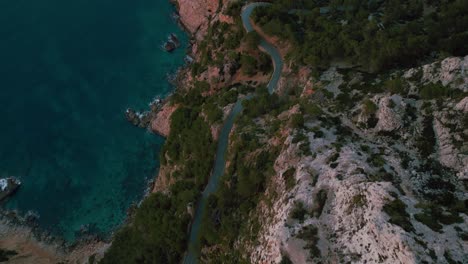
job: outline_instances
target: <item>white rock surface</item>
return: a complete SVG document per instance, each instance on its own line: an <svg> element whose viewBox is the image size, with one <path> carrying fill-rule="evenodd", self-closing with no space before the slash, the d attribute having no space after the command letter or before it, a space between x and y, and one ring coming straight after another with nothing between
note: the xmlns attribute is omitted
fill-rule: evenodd
<svg viewBox="0 0 468 264"><path fill-rule="evenodd" d="M465 113L467 113L468 111L468 97L463 98L458 104L457 102L457 105L455 107L456 110L461 111Z"/></svg>
<svg viewBox="0 0 468 264"><path fill-rule="evenodd" d="M377 114L378 122L375 129L377 131L385 131L389 132L391 131L398 130L402 125L402 119L399 113L398 113L388 105L394 104L395 108L400 106L389 96L384 96L386 97L381 98L378 105L379 108ZM400 100L401 102L401 97Z"/></svg>

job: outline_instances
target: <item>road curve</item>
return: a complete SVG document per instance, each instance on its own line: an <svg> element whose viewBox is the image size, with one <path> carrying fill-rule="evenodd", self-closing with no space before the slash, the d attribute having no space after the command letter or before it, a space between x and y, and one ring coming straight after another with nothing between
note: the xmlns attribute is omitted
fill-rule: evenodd
<svg viewBox="0 0 468 264"><path fill-rule="evenodd" d="M197 259L199 250L198 239L202 217L204 212L209 195L213 194L216 190L219 184L220 179L224 173L225 165L226 161L225 156L229 141L229 135L234 123L235 117L242 112L242 102L251 98L251 95L238 100L223 125L220 132L212 174L199 202L196 209L194 219L191 228L189 240L188 250L183 263L188 264L197 263ZM262 39L259 46L262 50L271 56L273 62L274 70L271 78L267 86L269 93L273 93L277 86L283 67L283 62L279 52L272 44L263 39ZM251 22L250 17L254 9L259 6L268 5L268 3L252 3L243 7L241 14L243 24L246 31L249 32L254 30Z"/></svg>

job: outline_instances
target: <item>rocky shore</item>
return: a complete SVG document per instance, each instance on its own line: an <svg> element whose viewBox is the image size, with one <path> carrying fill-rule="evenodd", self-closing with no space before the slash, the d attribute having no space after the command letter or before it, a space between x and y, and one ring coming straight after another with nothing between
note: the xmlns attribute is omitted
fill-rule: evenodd
<svg viewBox="0 0 468 264"><path fill-rule="evenodd" d="M21 183L18 179L11 177L7 178L4 178L0 179L0 202L7 198L16 192L19 187L20 187Z"/></svg>
<svg viewBox="0 0 468 264"><path fill-rule="evenodd" d="M33 263L37 264L62 263L93 263L103 257L111 242L102 239L96 235L87 234L87 227L83 225L81 237L72 244L40 228L37 223L38 216L32 212L22 215L15 211L0 211L0 249L15 252L9 258L8 263ZM125 117L132 125L142 128L146 128L166 138L170 132L170 117L177 107L170 105L167 99L155 98L149 105L149 110L139 111L129 108L125 111ZM172 1L182 12L174 18L179 19L178 24L185 29L193 37L198 30L194 23L199 23L207 17L201 18L201 9L197 8L197 13L193 13L189 7L191 1L182 2ZM0 182L0 201L13 194L19 187L15 180L6 179L5 189L2 188L2 182ZM163 45L164 51L171 52L180 46L180 41L176 35L171 34ZM187 75L187 69L182 68L173 76L168 79L176 86L183 82ZM193 60L191 46L185 59L186 64L190 64ZM153 191L154 186L148 186L148 193ZM128 214L132 214L132 208L129 208Z"/></svg>
<svg viewBox="0 0 468 264"><path fill-rule="evenodd" d="M60 263L89 263L89 259L100 259L110 244L102 240L95 235L85 235L72 244L68 243L62 239L52 235L48 232L40 228L37 223L38 216L33 212L29 212L23 216L14 211L2 211L0 214L0 249L5 250L10 250L16 253L9 258L8 263L35 263L39 264Z"/></svg>

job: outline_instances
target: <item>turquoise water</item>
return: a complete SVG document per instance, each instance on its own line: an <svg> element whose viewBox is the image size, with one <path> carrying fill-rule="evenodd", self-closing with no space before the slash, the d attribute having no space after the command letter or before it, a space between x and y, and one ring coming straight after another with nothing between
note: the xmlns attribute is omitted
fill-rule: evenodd
<svg viewBox="0 0 468 264"><path fill-rule="evenodd" d="M142 198L147 183L157 173L159 151L163 143L163 139L130 125L125 119L124 112L127 107L146 109L148 104L154 97L167 95L172 89L167 80L167 74L175 72L183 63L185 47L180 48L173 54L166 53L159 47L171 32L175 32L187 44L187 38L170 16L173 10L168 0L77 0L73 1L51 0L17 0L0 2L0 113L1 120L0 139L0 176L18 176L24 184L5 206L10 209L16 209L23 213L32 210L40 214L39 223L41 227L72 242L83 225L88 225L93 233L107 235L124 220L128 206Z"/></svg>

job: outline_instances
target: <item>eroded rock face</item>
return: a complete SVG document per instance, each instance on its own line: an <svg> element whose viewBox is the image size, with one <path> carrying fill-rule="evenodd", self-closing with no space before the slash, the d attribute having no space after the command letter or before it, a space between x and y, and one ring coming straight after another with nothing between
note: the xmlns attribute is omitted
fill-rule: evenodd
<svg viewBox="0 0 468 264"><path fill-rule="evenodd" d="M432 180L442 179L453 184L454 203L466 200L466 191L462 182L468 178L468 144L464 140L468 134L465 122L468 109L468 98L459 99L447 97L441 102L382 92L377 92L367 96L376 106L375 117L378 121L374 128L356 126L356 120L364 123L360 101L355 104L351 111L334 113L340 120L331 124L321 120L310 121L301 132L307 136L307 140L297 142L294 138L296 132L290 130L274 166L275 172L266 193L274 193L272 205L262 204L256 209L255 215L262 215L258 243L251 246L249 254L251 263L280 263L285 255L294 263L424 263L445 263L449 258L462 263L466 256L467 245L460 235L462 231L468 233L468 217L463 213L454 213L461 218L458 223L440 223L442 227L438 230L421 220L421 215L428 213L420 205L434 202L427 193L442 194L449 190L427 185ZM413 90L410 95L418 94L421 87L430 82L446 84L449 89L465 89L467 81L462 73L466 58L448 58L448 59L406 71L405 75ZM318 231L310 241L299 236L301 230L312 225ZM287 187L283 175L292 166L296 169L293 175L295 183L294 187ZM303 220L294 219L292 215L298 201L306 212ZM341 78L328 70L325 85L332 84ZM326 193L321 214L314 213L321 193ZM387 206L395 200L402 206L393 212ZM425 153L421 142L432 142L430 153ZM348 133L343 137L339 131L350 130L355 135L351 140ZM403 217L406 224L398 223L392 217ZM278 120L295 110L291 109L279 115ZM335 94L340 94L339 89L326 89ZM303 152L304 145L309 147L308 155ZM450 210L439 204L446 215ZM444 169L437 172L433 170L437 165ZM427 127L434 133L422 133Z"/></svg>
<svg viewBox="0 0 468 264"><path fill-rule="evenodd" d="M378 122L375 129L377 131L384 131L388 132L398 130L402 125L402 120L401 115L397 112L397 108L400 108L399 102L401 102L401 97L399 97L394 99L389 96L385 96L380 99L378 107L379 107L377 114Z"/></svg>
<svg viewBox="0 0 468 264"><path fill-rule="evenodd" d="M170 131L171 121L171 117L174 112L177 108L177 106L166 103L160 110L156 115L151 121L151 130L156 133L166 137L169 135Z"/></svg>
<svg viewBox="0 0 468 264"><path fill-rule="evenodd" d="M440 81L444 86L449 85L454 88L460 89L464 91L468 91L468 56L463 57L450 57L445 59L440 62L437 62L423 66L422 69L416 68L411 69L407 71L403 76L407 78L413 77L420 77L421 83L435 83Z"/></svg>
<svg viewBox="0 0 468 264"><path fill-rule="evenodd" d="M462 149L466 149L467 143L462 140L463 136L458 132L448 127L453 126L462 126L456 121L458 120L449 118L445 112L437 112L435 115L433 128L435 133L437 144L437 155L438 159L441 164L458 172L457 175L461 180L468 179L468 155L463 153ZM455 139L462 143L461 149L455 146Z"/></svg>
<svg viewBox="0 0 468 264"><path fill-rule="evenodd" d="M199 40L204 36L208 27L209 18L215 15L219 7L219 0L176 0L179 8L180 19L182 23L187 29L191 33Z"/></svg>
<svg viewBox="0 0 468 264"><path fill-rule="evenodd" d="M465 113L467 113L468 111L468 97L463 98L458 104L457 102L457 105L455 107L456 110L461 111Z"/></svg>

